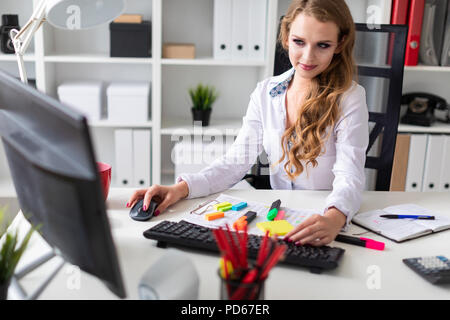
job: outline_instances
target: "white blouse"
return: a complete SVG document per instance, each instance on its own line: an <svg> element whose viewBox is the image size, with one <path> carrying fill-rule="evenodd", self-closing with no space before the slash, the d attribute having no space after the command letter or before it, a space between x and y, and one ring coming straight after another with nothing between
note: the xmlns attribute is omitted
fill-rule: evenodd
<svg viewBox="0 0 450 320"><path fill-rule="evenodd" d="M188 198L200 197L226 190L240 181L251 167L256 163L257 157L263 149L267 152L270 168L270 181L272 189L329 190L333 191L327 196L323 214L333 205L347 216L347 225L355 213L359 210L365 185L365 177L364 168L369 137L368 114L365 91L363 87L354 82L349 90L341 97L341 115L336 123L330 136L324 143L325 152L316 159L318 164L314 169L310 164L293 182L289 179L283 167L288 158L286 157L279 165L273 166L282 156L281 137L285 130L286 116L286 90L296 70L292 68L283 74L266 79L258 83L256 88L251 95L247 112L243 119L243 124L235 141L223 157L217 159L208 166L197 173L191 174L182 174L177 178L177 182L184 180L188 184L189 192Z"/></svg>

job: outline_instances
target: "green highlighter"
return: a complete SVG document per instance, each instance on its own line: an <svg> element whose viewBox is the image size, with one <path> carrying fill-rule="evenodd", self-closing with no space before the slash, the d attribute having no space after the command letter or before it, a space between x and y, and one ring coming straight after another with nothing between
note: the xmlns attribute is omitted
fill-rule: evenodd
<svg viewBox="0 0 450 320"><path fill-rule="evenodd" d="M270 221L273 221L277 215L281 204L281 200L279 199L275 201L274 201L271 206L267 215L267 219Z"/></svg>

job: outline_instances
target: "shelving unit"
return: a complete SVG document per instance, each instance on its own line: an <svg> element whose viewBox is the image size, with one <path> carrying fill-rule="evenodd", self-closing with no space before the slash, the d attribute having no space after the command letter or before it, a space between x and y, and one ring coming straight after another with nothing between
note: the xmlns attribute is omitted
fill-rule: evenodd
<svg viewBox="0 0 450 320"><path fill-rule="evenodd" d="M233 61L223 60L218 60L207 57L201 58L201 57L194 60L190 59L162 59L161 62L164 65L174 65L197 66L214 66L233 67L237 66L242 67L262 67L266 66L264 61L241 60L241 61L237 60Z"/></svg>
<svg viewBox="0 0 450 320"><path fill-rule="evenodd" d="M432 125L433 126L427 127L423 126L419 126L404 124L400 124L398 128L398 132L401 133L425 133L446 134L450 134L450 124L449 124L437 122Z"/></svg>
<svg viewBox="0 0 450 320"><path fill-rule="evenodd" d="M44 62L63 63L92 63L127 64L152 64L152 58L126 58L110 57L104 54L86 54L66 55L62 54L60 55L49 55L44 57Z"/></svg>
<svg viewBox="0 0 450 320"><path fill-rule="evenodd" d="M0 62L15 62L17 61L15 55L0 53ZM34 55L34 53L28 53L24 55L24 61L33 61L33 63L36 59Z"/></svg>
<svg viewBox="0 0 450 320"><path fill-rule="evenodd" d="M227 61L214 59L212 54L213 0L128 0L126 12L143 14L145 20L150 20L152 25L152 58L109 58L109 29L107 25L87 31L70 31L56 29L45 23L39 30L25 58L28 75L35 77L38 90L56 98L57 86L63 82L72 80L143 81L151 81L151 120L141 123L126 124L102 120L89 123L98 161L108 162L114 167L114 130L118 128L147 129L152 130L152 183L173 183L173 166L162 164L161 158L170 154L173 143L162 144L161 139L175 134L180 130L193 134L198 134L198 130L193 128L187 89L202 81L216 86L221 95L214 107L210 127L205 128L205 132L217 129L225 135L236 136L248 103L249 96L257 82L270 75L273 67L273 51L276 34L277 1L269 0L268 17L269 15L267 38L266 59L262 61ZM166 42L190 42L196 45L197 58L193 60L183 59L162 59L162 44ZM39 0L5 0L0 5L0 13L18 13L20 24L26 22ZM13 188L2 149L0 156L0 193ZM15 56L0 54L0 68L14 74L16 67ZM113 187L115 177L113 168Z"/></svg>
<svg viewBox="0 0 450 320"><path fill-rule="evenodd" d="M213 0L128 0L126 12L143 14L145 20L150 20L152 25L152 58L109 58L109 29L107 25L87 31L70 31L56 29L46 23L39 30L25 58L27 71L30 78L35 78L38 90L56 98L56 87L63 82L72 80L137 81L151 81L151 120L141 123L126 124L101 120L90 124L97 160L110 163L113 168L113 186L115 186L114 129L119 128L150 129L152 133L152 184L173 183L174 175L171 153L174 142L170 139L174 135L206 135L210 132L223 134L226 138L235 137L239 131L249 101L249 97L257 82L272 75L278 21L289 5L290 0L269 0L265 51L266 55L264 61L244 60L218 60L213 58ZM418 66L405 68L404 92L414 90L419 87L425 91L440 95L450 102L450 92L445 84L450 82L450 68ZM216 87L221 94L213 107L210 127L200 129L193 127L188 90L200 82L207 83ZM32 14L33 8L41 0L1 0L0 13L18 13L20 25L24 24ZM167 42L194 43L196 48L196 59L162 59L162 45ZM2 148L0 154L0 193L7 193L13 189ZM0 54L0 68L18 76L15 56Z"/></svg>

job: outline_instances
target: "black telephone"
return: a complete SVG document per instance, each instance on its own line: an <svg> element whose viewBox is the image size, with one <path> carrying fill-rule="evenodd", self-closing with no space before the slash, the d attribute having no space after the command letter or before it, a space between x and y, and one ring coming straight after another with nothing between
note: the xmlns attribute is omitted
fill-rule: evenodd
<svg viewBox="0 0 450 320"><path fill-rule="evenodd" d="M406 113L401 120L402 123L425 126L429 126L437 120L443 122L450 123L449 106L443 98L432 94L420 92L413 92L402 96L401 105L407 104L408 108Z"/></svg>

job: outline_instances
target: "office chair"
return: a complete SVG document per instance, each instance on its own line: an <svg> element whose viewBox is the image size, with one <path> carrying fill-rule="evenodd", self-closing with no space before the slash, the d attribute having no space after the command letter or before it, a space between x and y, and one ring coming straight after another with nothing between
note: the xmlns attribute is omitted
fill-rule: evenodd
<svg viewBox="0 0 450 320"><path fill-rule="evenodd" d="M369 126L373 124L369 137L369 143L366 152L366 159L365 168L377 170L375 190L380 191L389 191L397 133L401 103L406 41L408 29L407 25L380 25L375 28L369 28L367 24L355 23L356 31L355 58L357 65L358 78L369 84L365 87L367 97L371 96L375 98L380 105L379 110L368 103L369 111ZM244 177L255 189L271 189L269 174L262 174L263 170L268 171L269 164L258 157L257 163L253 169L253 174L248 174ZM286 53L279 43L277 42L274 65L274 77L292 68ZM380 101L380 91L386 93L387 101ZM383 47L387 52L382 52ZM377 60L375 64L372 60Z"/></svg>

